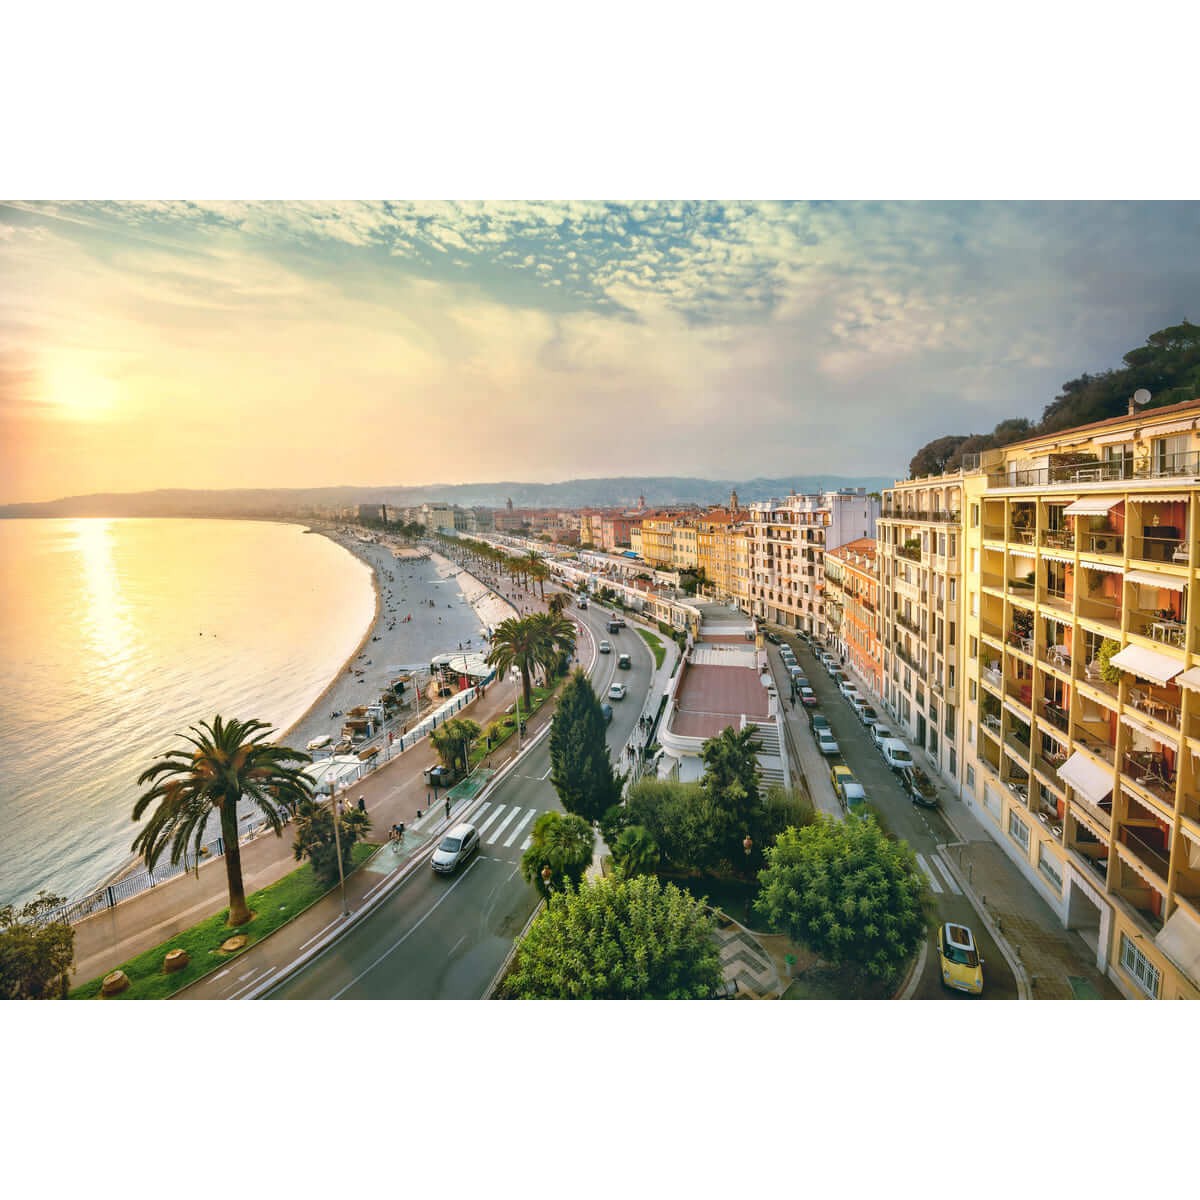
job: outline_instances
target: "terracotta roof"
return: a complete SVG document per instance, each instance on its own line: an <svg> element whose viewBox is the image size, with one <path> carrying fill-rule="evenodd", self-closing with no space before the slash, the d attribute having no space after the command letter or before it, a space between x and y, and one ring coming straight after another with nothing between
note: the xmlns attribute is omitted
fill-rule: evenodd
<svg viewBox="0 0 1200 1200"><path fill-rule="evenodd" d="M1158 420L1165 416L1200 409L1200 398L1163 407L1138 409L1132 414L1126 413L1100 421L1042 434L1016 442L1007 444L1000 449L1008 450L1013 447L1054 440L1061 440L1087 432L1098 432L1106 428L1118 426L1123 422L1144 423Z"/></svg>
<svg viewBox="0 0 1200 1200"><path fill-rule="evenodd" d="M873 562L877 553L877 541L873 538L860 538L831 549L826 549L826 557L833 557L847 561L850 555L869 558Z"/></svg>

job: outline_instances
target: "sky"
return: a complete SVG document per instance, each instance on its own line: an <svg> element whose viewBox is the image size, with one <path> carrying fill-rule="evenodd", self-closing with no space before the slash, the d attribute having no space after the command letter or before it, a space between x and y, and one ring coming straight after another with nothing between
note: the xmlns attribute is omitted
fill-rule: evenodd
<svg viewBox="0 0 1200 1200"><path fill-rule="evenodd" d="M1200 205L1187 202L328 202L8 202L0 210L0 502L31 501L99 491L553 480L614 475L691 475L722 479L816 473L903 476L917 447L943 433L985 432L1007 416L1037 417L1065 380L1111 367L1155 330L1200 313Z"/></svg>

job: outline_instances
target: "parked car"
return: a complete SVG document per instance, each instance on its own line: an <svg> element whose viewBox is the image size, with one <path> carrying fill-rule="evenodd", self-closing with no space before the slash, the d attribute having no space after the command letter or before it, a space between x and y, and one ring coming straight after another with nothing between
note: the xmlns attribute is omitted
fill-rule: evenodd
<svg viewBox="0 0 1200 1200"><path fill-rule="evenodd" d="M776 645L780 644L780 639L778 635L768 629L764 634L765 639L769 642Z"/></svg>
<svg viewBox="0 0 1200 1200"><path fill-rule="evenodd" d="M854 706L860 720L867 729L869 729L878 722L878 715L876 710L869 704L861 699Z"/></svg>
<svg viewBox="0 0 1200 1200"><path fill-rule="evenodd" d="M605 702L601 704L601 709L602 715L606 723L611 723L613 717L614 711L611 705Z"/></svg>
<svg viewBox="0 0 1200 1200"><path fill-rule="evenodd" d="M479 848L479 837L477 829L469 823L464 822L455 826L449 831L433 854L431 860L432 869L436 872L446 874L452 873Z"/></svg>
<svg viewBox="0 0 1200 1200"><path fill-rule="evenodd" d="M894 736L891 730L883 724L877 723L870 728L870 734L877 748L881 748L882 742L893 738Z"/></svg>
<svg viewBox="0 0 1200 1200"><path fill-rule="evenodd" d="M901 780L913 803L923 807L932 808L937 808L939 803L935 786L932 780L915 762L911 768L904 768L899 772Z"/></svg>
<svg viewBox="0 0 1200 1200"><path fill-rule="evenodd" d="M948 921L939 927L937 942L943 986L975 995L981 994L983 986L982 960L979 956L977 946L971 930L967 927Z"/></svg>
<svg viewBox="0 0 1200 1200"><path fill-rule="evenodd" d="M913 766L913 759L906 745L898 739L891 738L882 741L880 746L885 762L894 770Z"/></svg>
<svg viewBox="0 0 1200 1200"><path fill-rule="evenodd" d="M831 730L827 728L822 728L814 731L818 750L825 756L840 755L840 748Z"/></svg>
<svg viewBox="0 0 1200 1200"><path fill-rule="evenodd" d="M840 691L842 683L848 680L848 678L845 673L837 669L835 669L830 672L830 679L837 685Z"/></svg>
<svg viewBox="0 0 1200 1200"><path fill-rule="evenodd" d="M617 665L619 669L627 670L631 669L631 657L628 653L623 653L618 656Z"/></svg>
<svg viewBox="0 0 1200 1200"><path fill-rule="evenodd" d="M866 805L866 794L860 783L855 778L849 768L840 762L831 766L831 779L835 792L843 809L849 812L863 811Z"/></svg>
<svg viewBox="0 0 1200 1200"><path fill-rule="evenodd" d="M608 693L609 699L622 700L625 698L627 691L626 685L621 683L615 683L611 685Z"/></svg>
<svg viewBox="0 0 1200 1200"><path fill-rule="evenodd" d="M810 711L809 716L810 726L814 733L822 729L829 730L830 726L826 717L818 711Z"/></svg>
<svg viewBox="0 0 1200 1200"><path fill-rule="evenodd" d="M811 687L805 686L800 686L798 690L800 701L807 708L811 708L816 706L818 702L815 694Z"/></svg>
<svg viewBox="0 0 1200 1200"><path fill-rule="evenodd" d="M611 653L612 647L610 642L606 639L602 639L599 644L599 653L603 654L607 654Z"/></svg>
<svg viewBox="0 0 1200 1200"><path fill-rule="evenodd" d="M859 697L860 694L855 683L848 678L843 678L839 683L839 690L844 697L853 704L854 700Z"/></svg>
<svg viewBox="0 0 1200 1200"><path fill-rule="evenodd" d="M788 643L780 643L780 648L779 653L784 659L794 661L796 656L794 651Z"/></svg>

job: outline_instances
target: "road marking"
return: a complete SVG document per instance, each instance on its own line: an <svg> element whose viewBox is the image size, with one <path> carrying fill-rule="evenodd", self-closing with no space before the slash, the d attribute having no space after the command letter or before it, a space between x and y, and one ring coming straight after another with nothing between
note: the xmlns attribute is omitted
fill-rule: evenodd
<svg viewBox="0 0 1200 1200"><path fill-rule="evenodd" d="M518 816L521 810L514 806L505 819L493 831L488 840L489 844L497 842L507 826Z"/></svg>
<svg viewBox="0 0 1200 1200"><path fill-rule="evenodd" d="M229 998L234 1000L238 999L245 993L261 986L279 972L279 967L272 967L257 980L236 992L232 994Z"/></svg>
<svg viewBox="0 0 1200 1200"><path fill-rule="evenodd" d="M531 844L531 837L528 837L521 843L519 848L522 852L528 849Z"/></svg>
<svg viewBox="0 0 1200 1200"><path fill-rule="evenodd" d="M536 810L530 809L522 820L516 826L507 840L503 843L505 847L510 847L535 814Z"/></svg>
<svg viewBox="0 0 1200 1200"><path fill-rule="evenodd" d="M919 852L916 856L919 866L928 879L932 889L936 893L941 894L944 890L937 878L923 856Z"/></svg>
<svg viewBox="0 0 1200 1200"><path fill-rule="evenodd" d="M322 937L345 917L338 917L331 921L316 934L301 945L300 949L303 950Z"/></svg>
<svg viewBox="0 0 1200 1200"><path fill-rule="evenodd" d="M958 885L945 861L942 857L940 851L930 858L939 869L941 874L944 876L949 887L954 894L959 895L963 894L962 890Z"/></svg>
<svg viewBox="0 0 1200 1200"><path fill-rule="evenodd" d="M506 805L502 804L498 804L494 810L484 823L476 826L481 835L488 825L495 821L505 809Z"/></svg>
<svg viewBox="0 0 1200 1200"><path fill-rule="evenodd" d="M356 976L346 985L330 998L336 1000L368 974L421 927L424 923L464 880L479 861L478 855L465 869L459 877L414 925L391 946L379 956L363 971Z"/></svg>
<svg viewBox="0 0 1200 1200"><path fill-rule="evenodd" d="M553 769L552 764L542 776L537 778L543 781L547 779Z"/></svg>

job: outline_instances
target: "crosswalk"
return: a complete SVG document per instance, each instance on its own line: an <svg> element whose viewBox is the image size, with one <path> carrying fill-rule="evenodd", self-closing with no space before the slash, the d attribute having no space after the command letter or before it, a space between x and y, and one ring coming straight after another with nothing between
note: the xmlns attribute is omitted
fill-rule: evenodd
<svg viewBox="0 0 1200 1200"><path fill-rule="evenodd" d="M514 805L498 804L485 800L475 812L472 822L479 831L481 845L512 849L540 810ZM531 838L527 834L517 847L522 852L530 846Z"/></svg>
<svg viewBox="0 0 1200 1200"><path fill-rule="evenodd" d="M941 858L940 853L931 854L930 859L938 868L938 872L934 871L930 862L919 852L916 856L919 866L928 879L931 889L939 895L947 889L943 885L943 881L953 894L962 895L962 890L956 882L947 866Z"/></svg>

